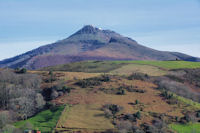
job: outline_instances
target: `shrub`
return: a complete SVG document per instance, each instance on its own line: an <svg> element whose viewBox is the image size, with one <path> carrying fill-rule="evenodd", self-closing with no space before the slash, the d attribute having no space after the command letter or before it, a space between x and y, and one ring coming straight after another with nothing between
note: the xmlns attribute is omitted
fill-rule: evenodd
<svg viewBox="0 0 200 133"><path fill-rule="evenodd" d="M58 92L55 90L53 90L51 94L51 98L52 100L57 98L58 96Z"/></svg>
<svg viewBox="0 0 200 133"><path fill-rule="evenodd" d="M53 75L53 71L49 71L48 75L49 73L49 75Z"/></svg>
<svg viewBox="0 0 200 133"><path fill-rule="evenodd" d="M128 120L132 122L136 122L137 121L135 115L133 114L128 114L124 115L123 119L126 120Z"/></svg>
<svg viewBox="0 0 200 133"><path fill-rule="evenodd" d="M96 86L101 85L101 81L100 81L96 79L92 79L94 78L90 79L79 80L76 84L77 85L83 88L89 87L92 86Z"/></svg>
<svg viewBox="0 0 200 133"><path fill-rule="evenodd" d="M162 78L158 79L155 83L159 86L158 87L157 89L169 91L174 93L180 96L191 99L197 102L199 102L200 100L200 94L193 92L192 92L190 88L183 84L179 82L173 81L166 78ZM166 96L169 98L172 96L169 96L169 97L165 94L163 95ZM167 92L163 92L165 93Z"/></svg>
<svg viewBox="0 0 200 133"><path fill-rule="evenodd" d="M167 99L172 99L173 98L173 94L168 92L168 91L165 90L161 92L161 96L162 96Z"/></svg>
<svg viewBox="0 0 200 133"><path fill-rule="evenodd" d="M111 118L113 116L111 110L107 109L104 109L104 113L106 118Z"/></svg>
<svg viewBox="0 0 200 133"><path fill-rule="evenodd" d="M121 87L120 86L117 90L116 94L119 95L125 95L125 90Z"/></svg>
<svg viewBox="0 0 200 133"><path fill-rule="evenodd" d="M61 82L56 85L52 87L52 88L58 92L60 92L67 93L65 92L70 93L71 92L71 88L72 90L73 88L65 86L63 82Z"/></svg>
<svg viewBox="0 0 200 133"><path fill-rule="evenodd" d="M102 75L99 77L90 78L86 79L80 80L77 82L75 84L83 88L89 87L92 86L97 86L102 84L102 82L106 82L110 81L110 76L108 75L104 75L106 74Z"/></svg>
<svg viewBox="0 0 200 133"><path fill-rule="evenodd" d="M200 111L197 111L196 116L198 118L200 118Z"/></svg>
<svg viewBox="0 0 200 133"><path fill-rule="evenodd" d="M24 74L28 71L27 70L26 68L21 68L23 69L16 69L16 71L15 72L19 74Z"/></svg>
<svg viewBox="0 0 200 133"><path fill-rule="evenodd" d="M139 102L136 98L135 103L135 104L139 104Z"/></svg>
<svg viewBox="0 0 200 133"><path fill-rule="evenodd" d="M194 115L189 113L186 113L186 116L185 114L184 119L188 122L195 122L196 120Z"/></svg>
<svg viewBox="0 0 200 133"><path fill-rule="evenodd" d="M167 75L165 76L174 81L175 81L183 83L184 81L182 78L174 75Z"/></svg>
<svg viewBox="0 0 200 133"><path fill-rule="evenodd" d="M144 128L145 133L160 133L159 130L160 129L158 129L152 125L150 125L146 123L145 123L143 124L142 125L143 129Z"/></svg>
<svg viewBox="0 0 200 133"><path fill-rule="evenodd" d="M110 76L105 74L101 76L100 79L102 82L109 82L110 80Z"/></svg>
<svg viewBox="0 0 200 133"><path fill-rule="evenodd" d="M143 81L149 78L150 77L146 74L140 73L135 73L131 74L129 77L128 75L128 80L142 80Z"/></svg>
<svg viewBox="0 0 200 133"><path fill-rule="evenodd" d="M36 109L40 110L43 109L43 108L46 103L46 100L45 102L43 96L39 93L37 93L35 97L35 105Z"/></svg>
<svg viewBox="0 0 200 133"><path fill-rule="evenodd" d="M132 127L133 127L131 123L128 121L119 121L121 122L117 123L117 128L119 131L119 133L125 133L132 132Z"/></svg>
<svg viewBox="0 0 200 133"><path fill-rule="evenodd" d="M141 93L145 93L146 91L145 90L137 89L135 88L137 87L131 86L121 86L124 88L129 92L134 92Z"/></svg>
<svg viewBox="0 0 200 133"><path fill-rule="evenodd" d="M152 124L157 128L162 130L163 129L167 127L167 125L164 121L157 119L156 119L152 121Z"/></svg>
<svg viewBox="0 0 200 133"><path fill-rule="evenodd" d="M141 119L141 113L139 111L135 113L135 117L138 119Z"/></svg>
<svg viewBox="0 0 200 133"><path fill-rule="evenodd" d="M121 106L113 104L107 104L103 106L102 109L105 113L105 110L109 110L112 115L113 121L114 119L115 118L117 113L121 111L123 108Z"/></svg>

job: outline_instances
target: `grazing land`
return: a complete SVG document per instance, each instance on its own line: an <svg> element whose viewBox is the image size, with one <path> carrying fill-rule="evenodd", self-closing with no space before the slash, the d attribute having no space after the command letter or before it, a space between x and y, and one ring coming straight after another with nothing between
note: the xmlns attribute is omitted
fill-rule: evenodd
<svg viewBox="0 0 200 133"><path fill-rule="evenodd" d="M114 71L114 72L123 70L125 74L129 72L129 71L133 72L131 71L147 72L151 74L155 72L157 73L155 74L165 74L167 70L176 69L187 68L192 69L196 68L200 68L200 63L198 62L177 61L176 61L81 61L83 62L78 62L62 65L55 66L51 67L47 67L40 70L46 70L61 71L80 72L99 73L106 73ZM126 68L121 68L124 67Z"/></svg>
<svg viewBox="0 0 200 133"><path fill-rule="evenodd" d="M58 120L64 108L64 106L59 106L61 107L58 107L46 110L39 113L35 116L30 118L31 119L24 120L26 121L20 121L15 123L14 125L19 128L23 128L26 123L28 122L32 124L33 125L33 129L42 131L43 132L49 132L53 131L56 126Z"/></svg>
<svg viewBox="0 0 200 133"><path fill-rule="evenodd" d="M170 125L171 128L179 133L200 133L200 124L198 123L191 124L193 123L185 125L181 124L174 124Z"/></svg>
<svg viewBox="0 0 200 133"><path fill-rule="evenodd" d="M6 82L5 87L14 94L7 97L15 101L11 104L17 106L14 108L10 108L10 103L6 101L0 103L5 106L0 113L0 121L10 125L12 125L13 130L16 129L23 131L25 127L31 129L40 130L43 132L50 132L67 133L78 132L83 133L128 132L132 133L143 132L157 133L158 132L171 133L176 132L180 133L191 132L198 132L200 119L200 84L199 79L200 67L199 63L179 61L93 61L85 61L52 67L48 67L37 71L28 71L24 74L17 72L23 70L0 70L1 73L0 82ZM26 112L17 109L23 107L23 93L18 93L17 98L11 86L19 86L19 83L22 83L18 91L21 89L28 94L34 94L33 101L33 106L26 106ZM9 122L5 121L5 110L9 116L15 115L15 119L9 117ZM29 87L30 91L25 90L24 87ZM15 108L18 112L13 114L12 110L15 111ZM1 99L5 95L0 95ZM26 97L27 102L30 97ZM35 112L31 112L32 108ZM13 81L13 79L18 79Z"/></svg>

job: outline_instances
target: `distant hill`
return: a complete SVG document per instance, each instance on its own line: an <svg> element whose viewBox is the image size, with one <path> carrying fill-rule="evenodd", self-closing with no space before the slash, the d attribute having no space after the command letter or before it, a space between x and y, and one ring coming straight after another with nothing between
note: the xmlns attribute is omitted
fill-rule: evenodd
<svg viewBox="0 0 200 133"><path fill-rule="evenodd" d="M174 60L179 59L177 60L192 61L200 61L200 59L195 57L190 56L185 54L174 52L167 52L155 50L144 46L139 44L134 40L130 38L121 35L113 31L107 30L102 30L98 28L94 27L90 25L87 25L72 35L65 39L56 42L52 44L46 45L25 53L18 56L0 61L0 67L8 67L12 68L23 67L30 69L38 69L44 67L51 66L73 62L85 60Z"/></svg>

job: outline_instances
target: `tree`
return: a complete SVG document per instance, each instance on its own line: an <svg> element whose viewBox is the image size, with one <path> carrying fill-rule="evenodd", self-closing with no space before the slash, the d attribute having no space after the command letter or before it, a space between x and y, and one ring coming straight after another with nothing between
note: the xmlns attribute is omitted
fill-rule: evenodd
<svg viewBox="0 0 200 133"><path fill-rule="evenodd" d="M35 101L35 105L36 103L35 107L40 110L43 108L46 103L44 100L43 96L39 93L37 93L36 96Z"/></svg>
<svg viewBox="0 0 200 133"><path fill-rule="evenodd" d="M136 118L141 119L141 113L138 111L135 115Z"/></svg>
<svg viewBox="0 0 200 133"><path fill-rule="evenodd" d="M3 109L7 109L8 108L9 98L9 89L6 85L6 83L3 83L3 85L0 85L0 107L5 108Z"/></svg>
<svg viewBox="0 0 200 133"><path fill-rule="evenodd" d="M4 127L4 126L10 122L11 122L9 114L9 112L5 111L1 112L0 113L0 129Z"/></svg>
<svg viewBox="0 0 200 133"><path fill-rule="evenodd" d="M55 90L53 90L51 94L51 99L56 99L58 96L58 92Z"/></svg>
<svg viewBox="0 0 200 133"><path fill-rule="evenodd" d="M139 104L139 102L136 98L135 103L135 104Z"/></svg>
<svg viewBox="0 0 200 133"><path fill-rule="evenodd" d="M23 74L24 74L28 71L27 70L26 68L21 68L23 69L16 69L16 73Z"/></svg>
<svg viewBox="0 0 200 133"><path fill-rule="evenodd" d="M116 114L122 110L122 107L114 104L107 104L103 106L103 110L105 110L107 109L111 112L113 120L113 122L116 117ZM105 112L106 111L104 111L104 112Z"/></svg>

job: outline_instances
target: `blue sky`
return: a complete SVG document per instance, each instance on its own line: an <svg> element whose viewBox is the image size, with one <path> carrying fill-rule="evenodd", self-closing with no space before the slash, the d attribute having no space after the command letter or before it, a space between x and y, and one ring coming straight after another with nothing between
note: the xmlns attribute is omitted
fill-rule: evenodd
<svg viewBox="0 0 200 133"><path fill-rule="evenodd" d="M111 29L125 36L131 37L140 43L146 46L160 50L167 51L176 51L200 57L200 0L0 0L0 59L8 58L38 47L42 45L48 44L67 37L81 28L85 25L89 24L106 29Z"/></svg>

